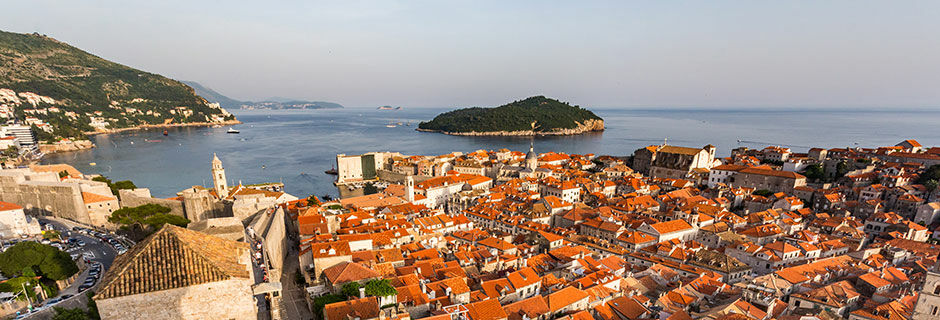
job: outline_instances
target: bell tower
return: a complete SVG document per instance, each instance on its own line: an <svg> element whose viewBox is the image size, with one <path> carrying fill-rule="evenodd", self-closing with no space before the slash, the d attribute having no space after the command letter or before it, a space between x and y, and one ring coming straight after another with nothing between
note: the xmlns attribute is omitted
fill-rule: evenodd
<svg viewBox="0 0 940 320"><path fill-rule="evenodd" d="M409 175L407 176L406 185L406 197L408 202L410 203L414 203L415 199L414 194L414 181L413 176Z"/></svg>
<svg viewBox="0 0 940 320"><path fill-rule="evenodd" d="M220 199L226 198L228 195L228 190L225 173L222 163L214 152L212 162L212 169L211 169L213 178L214 188L216 192Z"/></svg>

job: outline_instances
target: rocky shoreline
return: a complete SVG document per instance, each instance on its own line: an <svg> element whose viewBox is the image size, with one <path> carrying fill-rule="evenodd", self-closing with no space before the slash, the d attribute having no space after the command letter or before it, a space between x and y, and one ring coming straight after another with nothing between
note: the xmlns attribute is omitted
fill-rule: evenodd
<svg viewBox="0 0 940 320"><path fill-rule="evenodd" d="M180 127L198 127L219 125L221 126L241 124L242 122L236 119L237 120L230 120L219 122L201 122L181 123L159 124L151 124L132 127L114 129L100 130L84 132L86 135L109 134L130 131L153 129Z"/></svg>
<svg viewBox="0 0 940 320"><path fill-rule="evenodd" d="M74 140L66 142L60 142L52 144L39 144L39 150L44 154L49 154L66 152L86 150L96 147L90 140Z"/></svg>
<svg viewBox="0 0 940 320"><path fill-rule="evenodd" d="M551 131L542 132L538 132L531 130L511 131L461 132L451 132L439 130L423 129L417 128L415 131L440 133L449 135L462 136L554 136L575 135L593 132L605 131L604 120L598 120L593 119L587 120L583 123L578 123L578 127L570 129L555 129Z"/></svg>

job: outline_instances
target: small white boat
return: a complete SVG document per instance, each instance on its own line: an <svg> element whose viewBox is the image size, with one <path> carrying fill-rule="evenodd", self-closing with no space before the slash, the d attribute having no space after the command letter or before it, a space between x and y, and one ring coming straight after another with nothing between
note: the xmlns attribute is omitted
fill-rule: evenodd
<svg viewBox="0 0 940 320"><path fill-rule="evenodd" d="M240 133L240 131L235 129L231 127L225 132L231 134L236 134Z"/></svg>

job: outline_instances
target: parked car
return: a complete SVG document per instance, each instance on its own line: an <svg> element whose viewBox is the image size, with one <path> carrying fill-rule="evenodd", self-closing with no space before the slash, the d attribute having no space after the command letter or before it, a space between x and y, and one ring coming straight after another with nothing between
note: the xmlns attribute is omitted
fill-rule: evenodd
<svg viewBox="0 0 940 320"><path fill-rule="evenodd" d="M46 307L54 305L62 300L62 298L54 298L50 299L45 302L44 307Z"/></svg>

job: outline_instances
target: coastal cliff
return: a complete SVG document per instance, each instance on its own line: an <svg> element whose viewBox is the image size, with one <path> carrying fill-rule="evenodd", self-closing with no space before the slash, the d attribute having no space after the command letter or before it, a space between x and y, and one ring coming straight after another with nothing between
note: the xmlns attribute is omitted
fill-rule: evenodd
<svg viewBox="0 0 940 320"><path fill-rule="evenodd" d="M522 100L516 101L494 108L484 108L478 107L459 109L439 114L434 119L419 124L418 131L427 132L436 132L452 135L475 136L526 136L573 135L604 130L604 120L589 110L553 99L542 96L536 96Z"/></svg>
<svg viewBox="0 0 940 320"><path fill-rule="evenodd" d="M417 131L426 132L433 132L459 136L548 136L571 135L576 135L591 132L599 132L605 129L604 119L588 119L582 123L578 122L577 127L568 129L558 128L548 131L521 130L517 131L490 131L478 132L474 131L468 132L451 132L439 130L422 129L418 127Z"/></svg>

